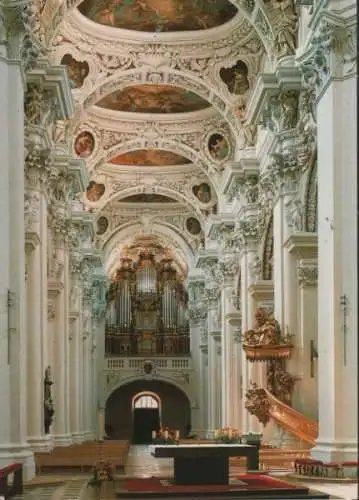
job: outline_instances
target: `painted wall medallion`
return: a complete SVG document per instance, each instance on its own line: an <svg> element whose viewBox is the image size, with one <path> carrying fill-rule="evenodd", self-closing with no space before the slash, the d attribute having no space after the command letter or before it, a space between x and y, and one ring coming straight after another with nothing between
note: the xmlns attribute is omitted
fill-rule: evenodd
<svg viewBox="0 0 359 500"><path fill-rule="evenodd" d="M61 65L66 65L71 88L76 89L82 87L85 79L89 73L89 64L85 61L78 61L73 58L71 54L65 54L61 61Z"/></svg>
<svg viewBox="0 0 359 500"><path fill-rule="evenodd" d="M93 181L91 181L88 186L86 192L87 199L92 202L97 202L102 197L105 192L105 185L100 183L97 183Z"/></svg>
<svg viewBox="0 0 359 500"><path fill-rule="evenodd" d="M98 235L102 235L107 231L109 224L108 220L106 217L102 216L97 220L97 229L96 234Z"/></svg>
<svg viewBox="0 0 359 500"><path fill-rule="evenodd" d="M195 236L201 233L201 225L198 219L194 218L195 217L191 217L186 220L186 228L189 233Z"/></svg>
<svg viewBox="0 0 359 500"><path fill-rule="evenodd" d="M201 203L206 204L210 202L211 200L211 189L208 183L202 183L199 185L197 185L192 188L192 190L194 194Z"/></svg>
<svg viewBox="0 0 359 500"><path fill-rule="evenodd" d="M75 141L75 145L74 146L75 152L78 157L85 158L89 157L93 152L95 144L95 140L93 135L88 131L82 131L77 137Z"/></svg>
<svg viewBox="0 0 359 500"><path fill-rule="evenodd" d="M230 93L238 95L242 95L246 93L249 88L248 73L248 69L245 63L239 60L233 67L229 68L220 68L220 77L227 87Z"/></svg>
<svg viewBox="0 0 359 500"><path fill-rule="evenodd" d="M230 150L229 143L223 135L218 133L214 133L209 137L208 144L208 149L211 157L216 161L222 161L226 159L230 154Z"/></svg>

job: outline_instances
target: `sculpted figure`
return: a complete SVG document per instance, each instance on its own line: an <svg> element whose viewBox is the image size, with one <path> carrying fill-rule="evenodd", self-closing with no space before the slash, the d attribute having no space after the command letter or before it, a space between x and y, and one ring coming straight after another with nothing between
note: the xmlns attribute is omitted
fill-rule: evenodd
<svg viewBox="0 0 359 500"><path fill-rule="evenodd" d="M279 343L280 339L280 328L278 322L274 318L270 318L268 312L263 308L258 308L255 315L255 319L256 323L254 328L249 330L245 333L244 339L244 343L248 345L275 345Z"/></svg>

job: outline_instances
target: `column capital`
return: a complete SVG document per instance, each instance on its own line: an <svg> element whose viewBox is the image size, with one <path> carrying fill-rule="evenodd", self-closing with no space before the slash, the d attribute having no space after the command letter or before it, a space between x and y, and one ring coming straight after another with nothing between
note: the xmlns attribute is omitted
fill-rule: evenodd
<svg viewBox="0 0 359 500"><path fill-rule="evenodd" d="M332 79L340 79L356 75L356 43L357 35L356 14L347 10L348 14L340 15L326 9L322 9L315 18L307 45L307 50L296 58L299 68L302 73L305 84L314 90L318 99L319 99Z"/></svg>
<svg viewBox="0 0 359 500"><path fill-rule="evenodd" d="M26 183L28 187L40 189L47 184L49 174L51 166L51 150L45 147L43 148L35 145L31 143L26 145L27 153L25 160L25 177Z"/></svg>
<svg viewBox="0 0 359 500"><path fill-rule="evenodd" d="M229 284L233 285L234 278L238 274L239 268L238 255L231 253L224 253L221 257L218 263L216 272L218 279L222 284L223 287Z"/></svg>
<svg viewBox="0 0 359 500"><path fill-rule="evenodd" d="M209 310L217 309L218 306L220 289L217 283L213 282L211 283L210 283L204 288L203 293L203 301Z"/></svg>
<svg viewBox="0 0 359 500"><path fill-rule="evenodd" d="M297 277L300 287L317 286L318 276L318 264L317 259L300 259L297 265Z"/></svg>
<svg viewBox="0 0 359 500"><path fill-rule="evenodd" d="M200 325L201 321L205 319L207 315L207 309L206 309L204 304L202 303L198 303L196 304L191 304L188 310L190 324L194 327Z"/></svg>
<svg viewBox="0 0 359 500"><path fill-rule="evenodd" d="M24 207L25 229L27 232L33 230L36 225L40 222L40 195L37 191L31 190L26 190L24 196Z"/></svg>
<svg viewBox="0 0 359 500"><path fill-rule="evenodd" d="M45 53L43 48L37 35L38 31L38 17L34 15L32 4L27 1L23 2L16 0L4 0L2 7L2 18L6 31L6 38L9 58L20 62L24 71L28 70L35 66L39 57Z"/></svg>
<svg viewBox="0 0 359 500"><path fill-rule="evenodd" d="M246 251L250 250L255 251L257 248L259 240L263 233L265 222L261 216L261 207L259 203L248 205L242 208L238 217L239 219L236 223L235 230L234 232L238 242L242 249Z"/></svg>

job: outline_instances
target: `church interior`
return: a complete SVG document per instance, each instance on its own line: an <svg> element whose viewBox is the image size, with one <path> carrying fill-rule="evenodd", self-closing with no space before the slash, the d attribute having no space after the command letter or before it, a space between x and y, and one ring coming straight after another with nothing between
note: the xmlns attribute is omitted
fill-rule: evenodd
<svg viewBox="0 0 359 500"><path fill-rule="evenodd" d="M357 499L358 455L357 168L356 43L357 37L356 2L347 0L0 0L0 153L1 157L0 342L0 498L62 500L135 496L154 488L166 499L188 485L180 474L201 476L200 464L214 465L213 476L226 478L223 488L213 483L209 493L240 495L254 484L293 488L286 498L297 498L307 486L306 498Z"/></svg>

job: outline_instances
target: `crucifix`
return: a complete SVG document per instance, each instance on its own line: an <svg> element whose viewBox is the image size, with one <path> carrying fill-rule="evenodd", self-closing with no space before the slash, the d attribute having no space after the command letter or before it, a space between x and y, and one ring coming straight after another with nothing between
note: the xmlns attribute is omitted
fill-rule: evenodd
<svg viewBox="0 0 359 500"><path fill-rule="evenodd" d="M342 322L343 344L343 356L344 366L346 366L347 358L347 321L348 303L348 299L347 295L343 294L340 298L340 304L342 312Z"/></svg>

